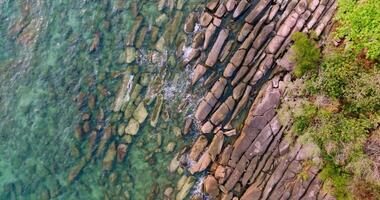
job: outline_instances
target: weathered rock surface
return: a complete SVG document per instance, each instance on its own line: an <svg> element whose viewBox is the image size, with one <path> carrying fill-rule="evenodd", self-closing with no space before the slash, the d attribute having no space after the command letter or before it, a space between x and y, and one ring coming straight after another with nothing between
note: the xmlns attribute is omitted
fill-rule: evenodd
<svg viewBox="0 0 380 200"><path fill-rule="evenodd" d="M222 48L224 43L228 36L229 31L225 29L224 29L220 31L218 36L213 46L205 63L207 63L205 64L211 67L214 66L217 61L219 54Z"/></svg>
<svg viewBox="0 0 380 200"><path fill-rule="evenodd" d="M281 99L285 93L294 64L290 59L292 52L288 50L292 43L291 35L298 31L315 31L318 36L325 32L336 9L336 2L332 0L303 0L281 1L264 0L260 1L236 0L214 1L208 2L207 8L199 18L200 23L203 28L199 31L199 39L193 40L192 46L197 48L201 51L194 68L193 84L206 74L206 70L213 71L204 83L207 90L195 110L195 123L199 123L198 130L204 134L198 137L188 154L191 161L188 171L193 174L201 172L206 173L203 185L203 190L212 199L223 199L227 200L238 199L244 200L267 199L321 199L332 197L321 191L323 183L318 177L320 166L316 165L305 167L304 163L310 160L319 160L318 155L313 153L314 146L303 145L293 137L285 138L288 131L288 124L281 124L276 110L281 106ZM302 175L308 178L298 178Z"/></svg>

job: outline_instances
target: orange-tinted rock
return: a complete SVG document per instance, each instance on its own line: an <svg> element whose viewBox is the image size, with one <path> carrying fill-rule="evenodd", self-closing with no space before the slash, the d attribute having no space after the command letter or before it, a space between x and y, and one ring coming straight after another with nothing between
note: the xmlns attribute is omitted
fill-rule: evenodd
<svg viewBox="0 0 380 200"><path fill-rule="evenodd" d="M208 3L207 3L206 7L210 10L212 11L215 10L219 3L219 0L212 0Z"/></svg>
<svg viewBox="0 0 380 200"><path fill-rule="evenodd" d="M205 34L205 38L203 46L203 49L207 49L208 46L210 41L212 38L214 33L215 33L217 26L215 26L215 25L211 23L207 28Z"/></svg>
<svg viewBox="0 0 380 200"><path fill-rule="evenodd" d="M222 95L225 88L227 84L227 80L225 78L221 77L213 86L211 89L211 91L216 98L219 99Z"/></svg>
<svg viewBox="0 0 380 200"><path fill-rule="evenodd" d="M218 132L213 138L212 142L210 143L208 151L210 155L212 161L215 161L216 158L220 153L221 152L224 141L224 136L222 132Z"/></svg>
<svg viewBox="0 0 380 200"><path fill-rule="evenodd" d="M203 185L204 192L209 195L213 198L216 198L219 194L219 189L217 180L212 176L210 175L205 178Z"/></svg>
<svg viewBox="0 0 380 200"><path fill-rule="evenodd" d="M223 103L212 115L210 119L213 124L218 125L225 119L230 110L229 109L227 105Z"/></svg>
<svg viewBox="0 0 380 200"><path fill-rule="evenodd" d="M203 135L200 135L195 142L192 147L189 154L189 158L193 161L197 161L200 155L204 150L208 143L208 142L207 138Z"/></svg>
<svg viewBox="0 0 380 200"><path fill-rule="evenodd" d="M258 19L256 19L263 11L268 5L271 1L272 0L261 0L251 11L244 20L248 23L253 23L253 22Z"/></svg>
<svg viewBox="0 0 380 200"><path fill-rule="evenodd" d="M209 25L213 18L213 16L207 12L203 12L200 18L200 25L203 27L207 27Z"/></svg>
<svg viewBox="0 0 380 200"><path fill-rule="evenodd" d="M123 162L125 158L127 151L128 146L125 144L119 144L117 148L117 161L119 162Z"/></svg>
<svg viewBox="0 0 380 200"><path fill-rule="evenodd" d="M222 18L226 12L226 8L224 4L222 3L223 4L219 4L218 8L215 12L214 15L218 17L218 18Z"/></svg>
<svg viewBox="0 0 380 200"><path fill-rule="evenodd" d="M205 120L208 115L212 109L212 108L206 101L202 100L198 106L195 114L195 118L200 121L201 121Z"/></svg>
<svg viewBox="0 0 380 200"><path fill-rule="evenodd" d="M200 64L197 64L194 70L194 73L192 78L192 82L191 82L193 86L206 72L207 70L207 68Z"/></svg>
<svg viewBox="0 0 380 200"><path fill-rule="evenodd" d="M233 18L238 18L243 12L246 8L248 4L248 1L246 0L241 0L234 11L233 16Z"/></svg>
<svg viewBox="0 0 380 200"><path fill-rule="evenodd" d="M226 8L228 12L229 10L229 12L233 10L236 6L238 2L237 0L228 0L226 4Z"/></svg>
<svg viewBox="0 0 380 200"><path fill-rule="evenodd" d="M211 50L205 63L206 65L211 66L211 67L215 65L218 59L219 54L222 48L224 43L228 36L229 32L228 30L224 29L220 31L218 36Z"/></svg>
<svg viewBox="0 0 380 200"><path fill-rule="evenodd" d="M214 127L208 120L206 123L202 125L201 130L201 132L207 134L207 133L211 133L214 128Z"/></svg>

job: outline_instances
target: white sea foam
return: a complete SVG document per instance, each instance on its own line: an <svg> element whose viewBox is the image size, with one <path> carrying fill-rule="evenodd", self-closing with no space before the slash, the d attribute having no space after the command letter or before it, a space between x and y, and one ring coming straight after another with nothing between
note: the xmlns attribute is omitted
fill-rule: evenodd
<svg viewBox="0 0 380 200"><path fill-rule="evenodd" d="M186 47L185 45L182 50L183 50L183 55L182 57L184 61L189 61L189 58L191 51L194 49L190 46Z"/></svg>

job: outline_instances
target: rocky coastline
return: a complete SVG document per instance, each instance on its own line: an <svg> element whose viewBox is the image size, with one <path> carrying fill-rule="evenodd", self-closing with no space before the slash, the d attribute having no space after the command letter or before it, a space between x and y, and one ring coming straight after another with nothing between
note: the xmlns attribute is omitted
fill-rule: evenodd
<svg viewBox="0 0 380 200"><path fill-rule="evenodd" d="M265 0L261 1L237 0L213 0L208 2L203 12L190 15L186 21L185 30L197 21L202 28L190 34L194 36L191 50L185 62L193 66L192 84L208 88L194 112L194 128L199 134L189 149L183 151L182 156L176 156L175 160L188 171L188 175L184 175L185 183L194 182L195 177L201 180L201 193L193 193L191 199L220 199L224 200L283 199L335 199L331 195L322 190L323 183L318 177L321 168L307 163L320 163L319 155L314 152L313 144L305 144L295 138L286 136L291 121L279 119L278 110L292 80L291 74L294 67L291 57L292 33L303 32L321 38L331 30L332 18L337 8L337 2L333 0L292 1L282 0L277 1ZM188 187L184 187L180 194L188 191ZM183 199L181 194L174 199ZM193 15L200 15L196 20Z"/></svg>

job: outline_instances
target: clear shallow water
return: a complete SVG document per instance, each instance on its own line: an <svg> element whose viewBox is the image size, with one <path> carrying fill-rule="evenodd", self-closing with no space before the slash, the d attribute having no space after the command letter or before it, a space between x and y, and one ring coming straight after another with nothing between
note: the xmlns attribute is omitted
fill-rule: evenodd
<svg viewBox="0 0 380 200"><path fill-rule="evenodd" d="M0 199L162 199L163 190L169 186L174 187L180 176L177 172L169 174L167 167L176 152L185 145L181 137L175 134L182 126L184 117L189 114L195 102L186 92L190 72L179 64L181 55L176 52L177 46L181 51L181 43L191 43L182 30L184 19L189 11L202 7L204 0L188 0L180 11L176 9L177 3L171 9L170 2L179 3L169 0L167 6L160 10L159 1L142 0L136 1L110 0L87 1L61 0L48 1L44 0L0 0ZM128 124L127 113L111 111L125 72L134 77L130 82L133 90L139 83L142 87L134 102L133 110L140 102L144 102L148 111L148 118L141 124L137 135L128 138L118 135L118 128ZM114 161L111 170L105 169L103 162L109 148L113 145L118 145L132 138L126 157L122 162ZM126 60L126 42L133 32L134 24L139 15L143 19L131 46L136 47L136 59L129 64ZM174 32L166 35L174 41L164 43L162 52L156 51L156 41L165 36L165 31L170 25L175 16L180 17L182 12L181 25L173 28ZM156 128L149 124L155 105L154 97L159 94L163 95L164 102ZM99 151L99 145L107 126L113 134L105 144L103 151ZM80 141L74 136L79 126L82 131L89 129ZM96 132L96 146L89 147L91 132ZM161 24L156 22L164 12L167 17ZM167 148L169 143L176 145L173 151ZM76 170L75 176L71 182L68 177ZM89 155L90 149L94 149L94 153ZM153 36L157 29L157 39Z"/></svg>

